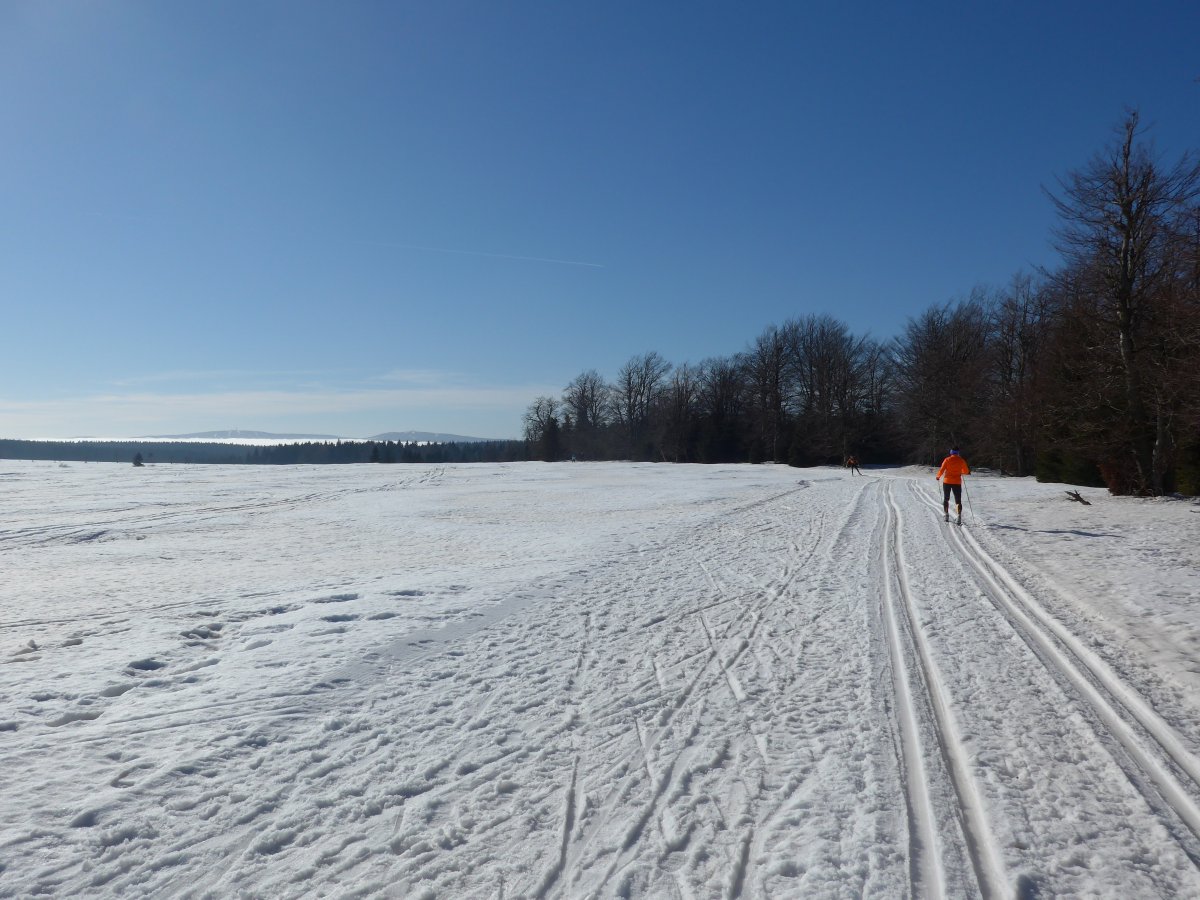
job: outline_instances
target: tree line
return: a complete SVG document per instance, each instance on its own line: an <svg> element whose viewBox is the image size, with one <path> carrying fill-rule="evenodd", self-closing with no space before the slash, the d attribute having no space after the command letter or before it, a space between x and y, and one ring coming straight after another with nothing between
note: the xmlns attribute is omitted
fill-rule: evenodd
<svg viewBox="0 0 1200 900"><path fill-rule="evenodd" d="M180 463L234 465L300 465L378 463L423 463L428 464L517 461L527 458L527 445L521 441L448 442L423 444L388 441L301 442L268 446L257 446L215 443L124 441L52 441L0 440L0 459L9 459L102 462Z"/></svg>
<svg viewBox="0 0 1200 900"><path fill-rule="evenodd" d="M1058 216L1053 240L1062 258L1058 269L1016 274L1003 289L976 289L966 298L930 306L891 341L856 334L829 315L811 315L768 326L739 353L675 366L653 351L630 358L610 381L591 368L573 379L558 396L536 397L523 418L528 455L542 459L626 459L683 462L784 462L796 465L839 463L852 453L864 461L936 463L951 445L960 447L973 464L1050 481L1107 486L1115 494L1200 493L1200 164L1191 152L1170 166L1157 156L1132 111L1121 122L1111 143L1048 192Z"/></svg>

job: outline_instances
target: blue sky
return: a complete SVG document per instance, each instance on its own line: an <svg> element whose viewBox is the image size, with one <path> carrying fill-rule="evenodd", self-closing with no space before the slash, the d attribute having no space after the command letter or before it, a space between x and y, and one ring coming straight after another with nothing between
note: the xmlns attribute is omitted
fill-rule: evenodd
<svg viewBox="0 0 1200 900"><path fill-rule="evenodd" d="M1200 3L1178 2L854 3L501 2L40 2L0 0L0 305L0 437L122 436L233 428L354 435L413 429L497 437L518 436L524 407L592 367L610 378L627 358L654 349L676 364L738 352L768 325L811 313L832 313L858 332L888 339L925 308L1054 260L1047 186L1107 144L1126 107L1138 107L1166 161L1200 145Z"/></svg>

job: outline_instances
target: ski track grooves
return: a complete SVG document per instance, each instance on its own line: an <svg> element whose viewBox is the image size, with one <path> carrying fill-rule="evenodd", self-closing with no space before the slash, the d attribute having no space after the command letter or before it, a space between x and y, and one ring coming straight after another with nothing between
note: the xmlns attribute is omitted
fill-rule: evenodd
<svg viewBox="0 0 1200 900"><path fill-rule="evenodd" d="M1160 803L1131 777L1131 781L1153 809L1165 804L1186 828L1185 835L1171 828L1185 853L1200 868L1200 807L1196 799L1200 791L1200 762L1184 745L1178 734L1149 704L1064 625L1048 613L1008 571L996 561L970 532L955 528L952 544L975 576L990 602L1058 681L1069 684L1080 699L1090 708L1105 731L1097 736L1120 745L1127 760L1155 787ZM935 506L927 495L911 482L908 488L926 505Z"/></svg>
<svg viewBox="0 0 1200 900"><path fill-rule="evenodd" d="M891 663L893 688L895 693L897 724L909 829L909 871L910 891L914 897L920 894L920 886L925 879L930 896L945 897L945 886L941 866L932 866L926 874L925 858L935 859L939 843L933 809L933 803L923 760L919 724L909 676L905 663L906 653L901 639L892 571L894 560L889 559L895 549L891 542L894 525L889 504L885 527L887 537L879 543L880 563L884 572L883 616Z"/></svg>
<svg viewBox="0 0 1200 900"><path fill-rule="evenodd" d="M1007 896L1003 866L984 812L983 803L950 708L950 699L921 628L916 599L909 583L902 536L903 519L889 482L883 490L886 512L882 550L886 632L893 663L906 794L910 819L910 872L912 894L941 898L948 895L943 846L939 838L936 803L930 782L939 774L928 767L934 750L923 746L920 707L928 704L933 720L933 741L958 804L955 812L980 895L988 899Z"/></svg>

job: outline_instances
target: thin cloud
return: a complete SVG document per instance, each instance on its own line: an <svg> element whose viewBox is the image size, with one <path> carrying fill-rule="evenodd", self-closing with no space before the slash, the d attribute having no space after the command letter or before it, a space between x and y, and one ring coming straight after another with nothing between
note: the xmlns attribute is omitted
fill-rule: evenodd
<svg viewBox="0 0 1200 900"><path fill-rule="evenodd" d="M309 377L327 375L328 372L316 370L299 370L268 372L257 370L245 370L230 369L226 370L180 370L146 374L113 380L110 384L119 388L132 387L140 385L163 384L178 382L190 382L219 381L233 379L252 379Z"/></svg>
<svg viewBox="0 0 1200 900"><path fill-rule="evenodd" d="M396 369L374 377L370 380L375 382L416 385L428 387L458 385L464 383L464 376L457 373L438 370L408 369Z"/></svg>
<svg viewBox="0 0 1200 900"><path fill-rule="evenodd" d="M433 247L422 245L385 242L375 242L377 245L401 249L406 249L437 253L463 255L519 261L537 262L561 265L596 268L606 268L605 265L590 262L541 257L516 255L481 251Z"/></svg>

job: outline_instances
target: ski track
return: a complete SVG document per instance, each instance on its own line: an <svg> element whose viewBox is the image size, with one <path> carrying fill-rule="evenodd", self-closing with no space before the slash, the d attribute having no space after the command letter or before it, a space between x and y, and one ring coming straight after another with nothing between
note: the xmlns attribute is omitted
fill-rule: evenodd
<svg viewBox="0 0 1200 900"><path fill-rule="evenodd" d="M950 533L953 546L972 569L987 597L1055 678L1092 710L1098 740L1109 748L1130 775L1131 784L1144 795L1148 805L1171 813L1177 824L1173 830L1184 853L1200 865L1200 762L1185 746L1183 739L1145 700L1066 627L1044 610L1010 573L994 560L968 530L955 529ZM923 494L921 501L933 506Z"/></svg>
<svg viewBox="0 0 1200 900"><path fill-rule="evenodd" d="M105 483L0 535L0 555L35 574L70 559L117 559L146 544L206 540L231 528L320 534L367 503L404 509L412 551L384 569L362 570L375 545L400 549L385 518L341 526L336 544L288 549L296 583L271 583L272 568L222 587L204 556L180 577L179 592L4 619L0 633L38 638L8 656L0 674L20 716L0 715L0 764L21 794L0 817L0 895L531 897L1200 896L1200 772L1194 723L1166 717L1050 608L967 529L943 526L938 502L911 477L745 467L698 471L692 478L727 478L697 503L684 490L651 504L619 494L594 510L588 541L539 556L509 535L515 528L570 529L577 477L658 484L683 468L560 467L418 468L402 479L386 474L269 473L254 491L215 476L210 501L112 502ZM128 662L121 670L70 669L91 647ZM523 511L530 525L508 521L527 490L552 491L556 503ZM476 562L459 575L447 561L474 551ZM438 547L444 572L421 547ZM89 515L89 496L109 504Z"/></svg>
<svg viewBox="0 0 1200 900"><path fill-rule="evenodd" d="M890 482L883 491L887 510L882 556L888 643L894 666L901 747L907 776L906 795L912 820L910 860L913 895L941 897L967 892L997 898L1007 895L1006 879L955 719L944 681L923 631L918 601L909 580L903 540L903 519ZM954 852L946 845L951 841L962 846L961 855L969 859L974 878L974 884L954 884L954 869L945 864ZM953 798L948 802L937 795L931 784L937 778L944 779ZM958 827L947 841L945 822L956 822Z"/></svg>
<svg viewBox="0 0 1200 900"><path fill-rule="evenodd" d="M995 646L1011 658L993 663L975 659L975 667L986 672L1013 666L1016 655L1033 691L1029 705L1053 703L1067 711L1054 742L1024 748L1030 761L1021 766L1011 748L1003 754L986 749L984 731L1003 724L992 711L980 722L966 696L961 676L939 676L949 712L965 735L947 743L961 756L960 772L974 772L978 799L960 800L961 811L991 811L992 817L977 816L971 831L985 838L992 847L975 871L999 873L1003 867L1018 873L1010 882L1019 895L1047 893L1116 893L1122 879L1134 895L1179 896L1197 891L1195 816L1199 786L1190 776L1182 784L1179 775L1195 771L1195 761L1182 740L1129 685L1123 682L1065 626L1051 617L1011 574L985 551L968 526L941 525L941 503L910 479L906 479L905 492L920 512L922 531L941 530L963 576L962 617L976 628L995 632ZM1088 851L1066 848L1061 851L1073 864L1051 873L1030 864L1031 834L1047 825L1034 819L1057 807L1034 795L1022 804L1014 804L1011 797L1029 793L1028 779L1036 772L1062 771L1065 763L1073 777L1088 781L1087 791L1136 818L1160 841L1179 849L1164 872L1138 866L1136 842L1124 835L1090 835ZM1072 870L1084 859L1105 873ZM1017 813L1011 821L997 821L993 815L1001 810ZM1039 848L1043 854L1063 837L1057 835ZM923 617L929 623L945 615L944 608ZM1114 848L1114 858L1107 860L1101 842ZM949 646L938 654L945 665L950 659ZM1007 784L997 774L1022 776ZM906 565L907 570L928 571L920 565ZM1018 641L1026 652L1015 653ZM1043 787L1052 783L1045 773Z"/></svg>

